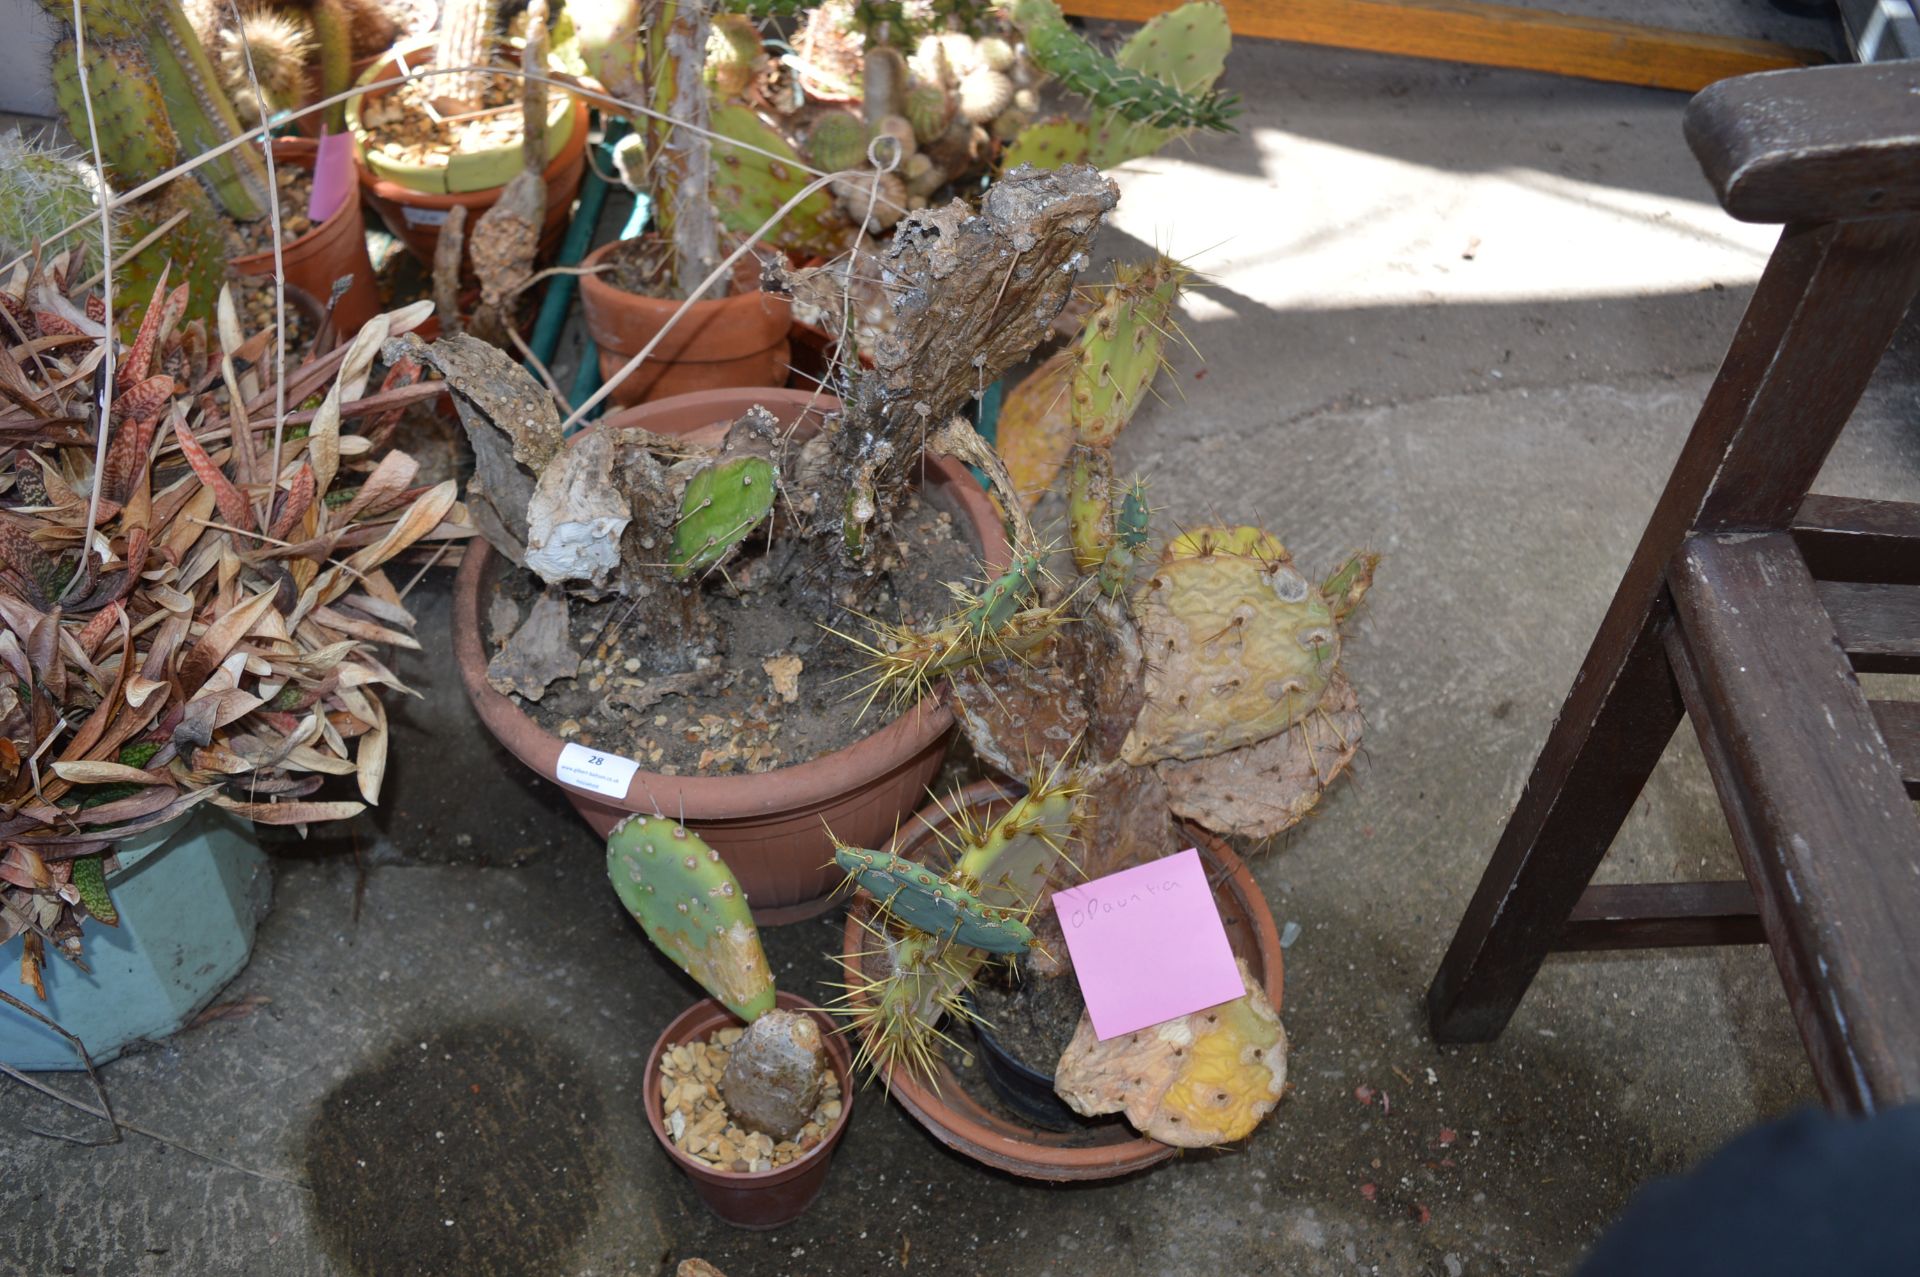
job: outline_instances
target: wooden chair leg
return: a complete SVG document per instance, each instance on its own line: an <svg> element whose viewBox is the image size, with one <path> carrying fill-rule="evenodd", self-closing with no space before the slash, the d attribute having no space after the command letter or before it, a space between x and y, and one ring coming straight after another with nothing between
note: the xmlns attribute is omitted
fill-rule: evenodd
<svg viewBox="0 0 1920 1277"><path fill-rule="evenodd" d="M1664 649L1663 636L1671 621L1671 603L1663 592L1652 609L1631 616L1639 601L1623 589L1585 661L1427 995L1431 1032L1441 1042L1488 1041L1503 1030L1561 931L1685 713Z"/></svg>

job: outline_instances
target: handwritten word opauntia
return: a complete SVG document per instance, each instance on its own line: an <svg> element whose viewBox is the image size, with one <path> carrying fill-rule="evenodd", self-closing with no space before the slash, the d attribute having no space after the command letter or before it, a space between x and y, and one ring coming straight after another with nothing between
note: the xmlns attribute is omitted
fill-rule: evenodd
<svg viewBox="0 0 1920 1277"><path fill-rule="evenodd" d="M1158 885L1145 883L1146 893L1144 897L1138 890L1127 896L1103 900L1097 897L1087 897L1083 903L1078 903L1069 916L1069 925L1078 928L1101 917L1157 897L1164 893L1179 890L1182 884L1172 879L1167 879Z"/></svg>

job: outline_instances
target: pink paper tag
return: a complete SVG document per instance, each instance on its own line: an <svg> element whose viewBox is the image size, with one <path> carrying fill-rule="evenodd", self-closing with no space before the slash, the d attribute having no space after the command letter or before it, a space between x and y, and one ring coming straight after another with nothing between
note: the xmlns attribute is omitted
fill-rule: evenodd
<svg viewBox="0 0 1920 1277"><path fill-rule="evenodd" d="M1188 850L1053 894L1052 898L1096 1034L1102 1041L1239 998L1246 993L1197 849Z"/></svg>
<svg viewBox="0 0 1920 1277"><path fill-rule="evenodd" d="M356 184L352 161L354 141L351 133L329 134L324 132L319 140L312 188L307 216L317 225L335 212Z"/></svg>

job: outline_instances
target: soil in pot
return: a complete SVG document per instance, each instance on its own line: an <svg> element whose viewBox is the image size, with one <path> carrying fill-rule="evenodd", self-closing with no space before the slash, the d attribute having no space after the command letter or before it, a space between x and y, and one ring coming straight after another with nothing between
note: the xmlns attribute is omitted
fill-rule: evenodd
<svg viewBox="0 0 1920 1277"><path fill-rule="evenodd" d="M824 1141L844 1109L839 1080L829 1071L811 1119L791 1139L777 1140L767 1133L746 1130L736 1123L717 1092L732 1050L745 1031L742 1027L722 1028L707 1040L683 1043L664 1053L660 1061L662 1118L675 1147L717 1172L754 1173L782 1169Z"/></svg>
<svg viewBox="0 0 1920 1277"><path fill-rule="evenodd" d="M1049 979L1020 973L1001 963L972 987L974 1008L1001 1046L1013 1057L1035 1070L1049 1075L1070 1042L1085 1008L1078 984L1070 972Z"/></svg>
<svg viewBox="0 0 1920 1277"><path fill-rule="evenodd" d="M853 645L821 628L825 624L858 635L863 625L855 616L828 618L788 597L784 582L741 599L709 591L707 602L732 655L715 656L688 672L661 675L661 645L638 639L623 626L631 606L617 598L598 604L571 603L571 647L583 657L576 676L551 682L538 702L513 694L514 703L543 729L561 739L613 751L666 775L758 773L806 761L846 746L872 731L885 706L861 720L864 658ZM916 494L900 524L905 554L885 575L872 601L872 616L893 622L933 620L953 607L946 582L968 580L979 572L976 553L953 518ZM538 593L538 580L524 570L502 572L482 619L491 652L513 635ZM728 570L735 580L782 567L777 541L772 552L764 544Z"/></svg>
<svg viewBox="0 0 1920 1277"><path fill-rule="evenodd" d="M275 168L278 186L283 247L311 230L314 224L307 215L314 181L311 169L283 163ZM250 221L230 221L233 256L249 256L273 251L270 219L263 217Z"/></svg>
<svg viewBox="0 0 1920 1277"><path fill-rule="evenodd" d="M449 105L440 96L446 82L433 78L410 81L381 96L368 98L359 113L368 148L403 166L444 167L455 155L518 146L523 135L522 84L518 78L504 75L487 79L478 103L460 104L451 117L444 113Z"/></svg>

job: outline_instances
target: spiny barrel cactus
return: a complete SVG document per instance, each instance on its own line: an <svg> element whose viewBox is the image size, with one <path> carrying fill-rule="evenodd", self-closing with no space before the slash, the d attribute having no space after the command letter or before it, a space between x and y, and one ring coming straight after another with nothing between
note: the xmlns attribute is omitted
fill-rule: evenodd
<svg viewBox="0 0 1920 1277"><path fill-rule="evenodd" d="M650 939L717 999L749 1022L773 1008L777 993L744 892L720 855L689 830L666 817L635 814L617 825L607 840L608 873L623 904L641 924Z"/></svg>
<svg viewBox="0 0 1920 1277"><path fill-rule="evenodd" d="M100 207L100 187L90 164L76 154L30 144L17 130L0 134L0 254L9 259L29 252ZM100 237L95 226L67 241L81 252L81 275L89 274L100 267Z"/></svg>

